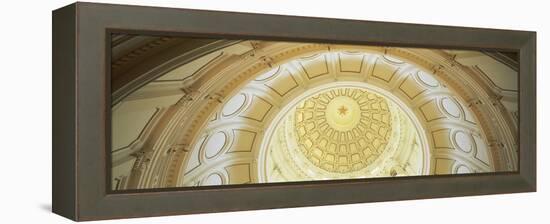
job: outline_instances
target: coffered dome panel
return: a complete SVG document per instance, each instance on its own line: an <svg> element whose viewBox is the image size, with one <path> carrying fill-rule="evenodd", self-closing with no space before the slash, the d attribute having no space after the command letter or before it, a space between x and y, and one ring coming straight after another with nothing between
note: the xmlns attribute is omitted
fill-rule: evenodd
<svg viewBox="0 0 550 224"><path fill-rule="evenodd" d="M439 84L439 82L432 76L423 72L419 71L417 74L417 76L422 83L428 87L437 87Z"/></svg>
<svg viewBox="0 0 550 224"><path fill-rule="evenodd" d="M458 148L463 151L465 152L469 152L471 151L473 146L472 147L471 137L462 131L457 131L454 135L454 139Z"/></svg>
<svg viewBox="0 0 550 224"><path fill-rule="evenodd" d="M222 150L226 143L226 135L222 132L218 132L210 137L207 142L205 146L205 154L206 158L210 158L209 159L214 157Z"/></svg>
<svg viewBox="0 0 550 224"><path fill-rule="evenodd" d="M446 112L453 117L457 118L460 117L461 111L460 107L457 104L453 99L447 98L443 98L441 101L442 107L445 111Z"/></svg>
<svg viewBox="0 0 550 224"><path fill-rule="evenodd" d="M299 103L295 111L295 129L299 148L308 160L320 168L330 172L342 173L360 170L372 163L385 149L391 133L391 116L388 104L385 99L377 94L364 90L348 88L339 88L317 94Z"/></svg>
<svg viewBox="0 0 550 224"><path fill-rule="evenodd" d="M215 173L210 175L203 181L202 186L215 185L219 185L223 184L223 180L221 176L218 174Z"/></svg>
<svg viewBox="0 0 550 224"><path fill-rule="evenodd" d="M233 115L239 111L243 108L246 102L246 98L247 99L245 94L239 94L235 96L223 107L222 114L225 116L229 116Z"/></svg>

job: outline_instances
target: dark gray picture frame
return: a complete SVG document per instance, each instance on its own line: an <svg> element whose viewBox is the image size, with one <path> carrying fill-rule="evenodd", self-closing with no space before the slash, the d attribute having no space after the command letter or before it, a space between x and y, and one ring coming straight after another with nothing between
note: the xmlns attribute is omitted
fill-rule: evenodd
<svg viewBox="0 0 550 224"><path fill-rule="evenodd" d="M536 191L536 32L363 21L210 11L85 3L75 3L53 11L53 199L53 212L73 220L91 220L259 209L416 199L525 192ZM252 184L195 188L180 188L111 192L108 187L109 120L110 106L109 71L110 33L122 30L127 33L181 36L188 35L242 38L341 43L415 47L504 50L518 53L520 62L519 81L519 171L484 174L429 176L323 181L273 184Z"/></svg>

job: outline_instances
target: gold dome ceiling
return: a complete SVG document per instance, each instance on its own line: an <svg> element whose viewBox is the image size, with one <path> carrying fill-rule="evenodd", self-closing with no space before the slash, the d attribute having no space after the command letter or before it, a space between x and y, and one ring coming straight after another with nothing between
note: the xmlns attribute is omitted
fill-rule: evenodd
<svg viewBox="0 0 550 224"><path fill-rule="evenodd" d="M295 110L295 127L298 148L308 160L316 166L328 172L345 173L361 170L374 162L385 150L391 135L392 124L390 111L387 100L382 96L364 89L348 88L338 88L319 93L298 103Z"/></svg>

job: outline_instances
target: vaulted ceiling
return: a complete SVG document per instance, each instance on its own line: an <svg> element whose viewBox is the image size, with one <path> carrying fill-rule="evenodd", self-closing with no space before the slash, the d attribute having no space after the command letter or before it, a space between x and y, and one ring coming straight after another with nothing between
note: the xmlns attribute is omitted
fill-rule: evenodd
<svg viewBox="0 0 550 224"><path fill-rule="evenodd" d="M118 82L113 89L113 177L119 189L293 181L369 177L466 173L514 170L518 166L515 150L517 127L517 90L510 81L518 78L512 63L501 63L495 57L509 58L502 54L490 56L482 52L326 44L259 41L236 41L175 38L173 45L148 54L140 53L139 47L131 51L130 41L121 41L123 37L115 37L113 66L114 82ZM139 43L143 46L152 46L163 38L152 38Z"/></svg>

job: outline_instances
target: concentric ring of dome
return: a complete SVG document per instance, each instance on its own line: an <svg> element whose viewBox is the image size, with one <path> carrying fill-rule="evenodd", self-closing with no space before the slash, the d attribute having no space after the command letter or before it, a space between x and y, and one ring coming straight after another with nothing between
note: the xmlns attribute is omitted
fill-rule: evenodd
<svg viewBox="0 0 550 224"><path fill-rule="evenodd" d="M329 172L344 173L361 170L376 160L385 149L391 134L391 115L387 100L382 96L364 89L348 88L338 88L319 93L298 103L295 110L295 128L299 149L309 161L318 167Z"/></svg>

